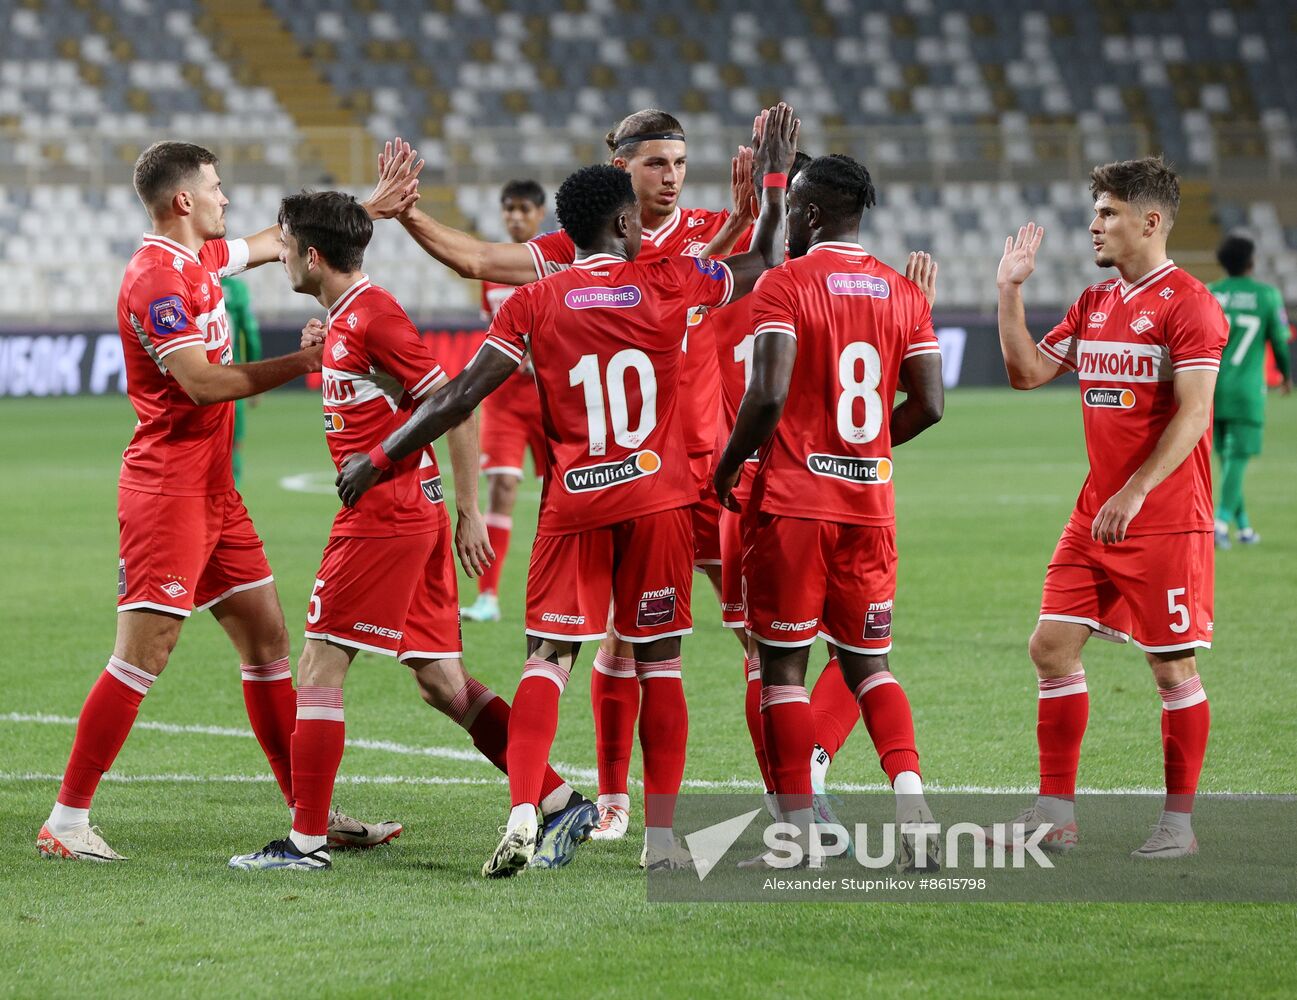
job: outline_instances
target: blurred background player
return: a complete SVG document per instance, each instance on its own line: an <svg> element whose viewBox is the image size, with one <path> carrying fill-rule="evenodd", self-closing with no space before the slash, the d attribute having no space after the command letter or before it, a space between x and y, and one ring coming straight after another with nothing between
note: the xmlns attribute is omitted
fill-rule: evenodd
<svg viewBox="0 0 1297 1000"><path fill-rule="evenodd" d="M232 476L233 400L253 396L320 369L321 351L315 348L265 361L234 366L220 278L279 257L278 226L243 239L225 240L227 204L212 151L190 143L163 141L146 148L135 163L132 182L153 224L124 272L116 316L128 373L128 395L139 419L122 461L118 495L120 542L117 627L113 653L82 707L67 768L53 809L36 842L42 856L103 862L123 860L88 823L92 798L130 733L145 695L168 663L185 619L196 610L211 610L240 655L244 697L250 723L291 810L294 804L289 751L296 707L283 613L263 547ZM399 834L400 824L363 825L340 813L327 811L328 834L341 845L372 846ZM404 180L375 189L368 211L398 210L418 185Z"/></svg>
<svg viewBox="0 0 1297 1000"><path fill-rule="evenodd" d="M789 196L788 262L761 277L752 301L752 375L717 466L714 486L722 504L742 516L742 572L746 625L760 655L762 744L781 816L804 829L812 819L811 759L817 731L805 682L810 647L820 636L829 643L877 748L882 766L897 795L897 823L928 822L909 701L889 667L896 575L892 449L941 420L944 400L940 355L927 302L920 287L869 255L858 241L862 214L876 202L868 170L847 156L812 159L799 173ZM929 869L936 861L935 840L918 852L913 837L902 839L897 870ZM753 452L760 453L745 509L733 497L734 487ZM901 377L909 393L893 407Z"/></svg>
<svg viewBox="0 0 1297 1000"><path fill-rule="evenodd" d="M1228 276L1207 286L1221 305L1229 325L1229 339L1223 354L1214 397L1214 446L1221 463L1221 482L1215 516L1215 543L1218 549L1230 547L1230 525L1235 527L1239 544L1255 544L1261 537L1251 526L1245 507L1243 483L1247 463L1261 452L1265 415L1267 343L1271 346L1281 380L1277 391L1286 396L1292 389L1288 321L1279 290L1252 277L1255 249L1253 241L1241 235L1226 236L1217 250L1217 259Z"/></svg>
<svg viewBox="0 0 1297 1000"><path fill-rule="evenodd" d="M747 248L752 219L745 211L681 209L679 201L688 165L685 129L675 116L657 109L645 109L627 116L605 136L611 164L629 173L636 196L642 232L641 261L663 256L700 256L704 250L718 256ZM594 839L618 839L625 834L629 820L628 774L641 693L632 648L610 629L594 659L591 690L596 732L600 820ZM719 399L719 378L713 336L702 314L691 313L681 385L682 427L700 495L692 513L696 565L705 572L720 598L719 508L710 489ZM526 283L574 262L575 245L563 229L523 243L490 243L444 225L412 205L400 217L403 226L424 250L463 277L517 285ZM397 157L416 174L420 166L408 144L397 139L380 160L380 179L402 181Z"/></svg>
<svg viewBox="0 0 1297 1000"><path fill-rule="evenodd" d="M641 864L649 869L685 867L691 856L675 842L671 827L685 762L687 711L681 679L680 637L691 630L692 507L698 496L676 408L686 316L693 305L720 306L751 289L758 275L782 255L783 183L773 183L792 163L798 123L786 105L776 107L754 160L769 183L753 238L755 250L724 262L656 255L645 263L637 259L643 245L634 189L628 174L611 166L587 167L568 178L558 192L558 214L576 249L576 264L518 292L506 302L488 334L487 346L449 386L369 457L350 461L339 479L343 502L350 503L374 482L375 464L402 457L450 428L504 380L528 352L534 360L553 465L545 487L527 587L529 652L511 719L508 755L512 809L501 842L482 870L485 876L508 876L527 863L535 851L538 762L548 755L556 731L559 700L582 642L602 638L610 599L615 631L633 645L637 675L645 684L639 726L644 765L646 832Z"/></svg>
<svg viewBox="0 0 1297 1000"><path fill-rule="evenodd" d="M1081 652L1091 636L1135 644L1144 652L1162 700L1161 729L1167 794L1164 809L1149 839L1132 854L1139 859L1167 859L1198 853L1190 817L1210 729L1210 710L1196 666L1196 649L1211 647L1213 632L1213 565L1210 439L1213 392L1228 331L1222 310L1205 286L1167 258L1166 245L1180 202L1179 178L1158 156L1095 166L1090 175L1095 214L1089 228L1097 267L1117 269L1118 277L1087 288L1055 328L1036 344L1026 325L1022 286L1033 272L1043 232L1031 222L1007 239L997 275L1001 348L1012 387L1033 390L1070 370L1078 372L1089 472L1046 571L1040 615L1028 648L1038 675L1039 797L1011 823L1011 840L1050 825L1039 846L1062 853L1078 841L1074 802L1080 750L1090 708Z"/></svg>
<svg viewBox="0 0 1297 1000"><path fill-rule="evenodd" d="M463 669L454 550L470 576L479 574L492 557L477 504L477 422L471 415L447 434L459 515L452 541L436 454L429 445L386 471L385 485L360 504L341 508L334 520L306 614L306 641L299 664L297 723L292 739L292 768L296 806L290 834L255 852L230 859L230 868L316 870L332 867L327 840L327 812L344 745L343 682L360 649L394 657L411 670L424 700L464 728L485 758L504 768L510 706ZM315 296L329 311L324 329L323 401L327 444L336 467L349 455L367 449L408 418L420 400L440 391L448 379L397 300L360 271L373 229L369 217L353 197L333 191L290 195L281 205L282 259L294 290ZM544 765L538 802L545 821L538 867L560 867L570 860L573 844L585 840L597 817L594 807Z"/></svg>
<svg viewBox="0 0 1297 1000"><path fill-rule="evenodd" d="M259 326L251 306L250 294L246 284L242 279L232 276L225 276L220 279L230 325L230 337L235 364L260 361L263 357ZM246 433L247 411L257 404L257 396L235 400L235 414L233 436L232 468L236 488L240 486L243 469L243 454L242 443Z"/></svg>
<svg viewBox="0 0 1297 1000"><path fill-rule="evenodd" d="M496 559L478 578L478 596L474 604L461 610L462 617L471 621L499 621L499 584L512 532L512 515L523 474L524 454L530 452L537 477L543 479L545 472L544 436L534 375L529 362L524 362L507 384L484 401L481 424L482 467L488 483L488 509L485 520L490 543ZM545 217L545 191L535 180L512 180L500 192L501 220L514 243L526 243L537 235ZM482 281L482 318L488 324L517 286L486 280Z"/></svg>

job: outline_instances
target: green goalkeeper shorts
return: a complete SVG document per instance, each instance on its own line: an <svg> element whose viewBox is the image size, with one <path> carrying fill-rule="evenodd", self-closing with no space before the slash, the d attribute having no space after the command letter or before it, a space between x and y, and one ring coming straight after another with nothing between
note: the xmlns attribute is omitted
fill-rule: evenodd
<svg viewBox="0 0 1297 1000"><path fill-rule="evenodd" d="M1219 455L1226 459L1255 457L1261 453L1263 428L1261 424L1244 421L1217 419L1214 428L1214 445Z"/></svg>

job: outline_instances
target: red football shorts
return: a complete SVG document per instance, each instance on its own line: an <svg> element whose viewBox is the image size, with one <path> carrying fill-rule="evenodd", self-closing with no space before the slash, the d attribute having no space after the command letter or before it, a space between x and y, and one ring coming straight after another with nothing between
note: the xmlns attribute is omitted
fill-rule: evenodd
<svg viewBox="0 0 1297 1000"><path fill-rule="evenodd" d="M461 658L462 652L457 583L453 552L453 532L447 527L434 532L395 537L331 537L326 545L306 616L306 637L408 660Z"/></svg>
<svg viewBox="0 0 1297 1000"><path fill-rule="evenodd" d="M1191 532L1134 536L1107 546L1093 540L1088 529L1069 521L1050 561L1044 583L1040 619L1088 625L1098 637L1121 643L1133 638L1136 645L1148 652L1165 652L1211 646L1213 629L1214 551L1212 532Z"/></svg>
<svg viewBox="0 0 1297 1000"><path fill-rule="evenodd" d="M533 377L529 375L514 375L498 390L484 399L480 437L481 467L486 475L505 474L523 478L524 451L530 450L537 477L544 478L546 470L545 440L538 394Z"/></svg>
<svg viewBox="0 0 1297 1000"><path fill-rule="evenodd" d="M190 497L146 493L119 487L119 541L118 611L149 609L187 617L195 610L205 610L234 594L274 582L262 545L239 493L235 489L221 495Z"/></svg>
<svg viewBox="0 0 1297 1000"><path fill-rule="evenodd" d="M877 655L890 651L897 564L894 526L867 526L755 513L745 522L742 580L748 630L763 643L786 648L811 645L818 636L848 652Z"/></svg>
<svg viewBox="0 0 1297 1000"><path fill-rule="evenodd" d="M714 454L689 456L691 470L698 481L701 499L691 510L692 529L694 552L694 566L721 565L720 530L719 524L721 508L711 482Z"/></svg>
<svg viewBox="0 0 1297 1000"><path fill-rule="evenodd" d="M690 509L686 507L647 515L631 521L564 535L537 535L533 544L527 587L526 631L528 635L570 641L595 641L605 637L610 598L613 604L612 623L616 637L628 642L641 642L691 633L692 542L690 536Z"/></svg>
<svg viewBox="0 0 1297 1000"><path fill-rule="evenodd" d="M745 621L742 590L742 527L743 515L723 508L720 512L719 535L721 558L721 599L722 625L727 628L745 628Z"/></svg>

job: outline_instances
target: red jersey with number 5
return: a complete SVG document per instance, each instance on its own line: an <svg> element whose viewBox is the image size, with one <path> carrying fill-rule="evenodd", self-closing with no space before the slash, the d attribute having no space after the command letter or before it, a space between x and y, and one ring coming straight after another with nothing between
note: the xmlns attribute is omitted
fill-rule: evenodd
<svg viewBox="0 0 1297 1000"><path fill-rule="evenodd" d="M1177 409L1173 380L1179 372L1218 371L1229 326L1216 299L1206 286L1168 260L1131 285L1117 278L1091 287L1078 298L1063 320L1037 346L1049 360L1078 373L1083 405L1083 423L1090 468L1071 517L1087 534L1099 511L1149 456ZM1212 530L1213 518L1209 426L1183 463L1149 494L1129 526L1128 535Z"/></svg>
<svg viewBox="0 0 1297 1000"><path fill-rule="evenodd" d="M408 419L419 403L430 393L446 383L447 378L413 323L392 295L363 277L349 288L328 311L322 373L325 438L335 466L340 468L347 455L367 452ZM394 464L353 508L343 507L335 518L330 537L384 537L435 531L447 524L442 483L434 450L428 445Z"/></svg>
<svg viewBox="0 0 1297 1000"><path fill-rule="evenodd" d="M721 306L730 300L733 278L724 262L671 256L640 263L601 253L520 289L503 304L490 328L485 344L519 363L530 354L538 383L549 470L544 483L538 529L540 534L564 534L629 520L638 516L693 504L699 499L677 413L677 394L687 313L693 305Z"/></svg>
<svg viewBox="0 0 1297 1000"><path fill-rule="evenodd" d="M772 439L761 450L750 501L762 512L849 524L888 525L894 524L893 475L889 423L901 365L906 358L939 353L928 304L918 286L853 243L818 243L804 256L766 272L757 282L752 309L755 336L791 336L797 340L797 355L784 412Z"/></svg>
<svg viewBox="0 0 1297 1000"><path fill-rule="evenodd" d="M207 496L223 494L234 488L231 467L234 403L196 404L170 373L165 360L174 352L189 347L204 348L209 364L232 364L232 349L220 278L243 271L249 258L246 240L208 240L197 253L170 238L148 233L129 263L118 296L117 319L124 352L128 396L139 420L123 458L120 485L139 492L180 496Z"/></svg>

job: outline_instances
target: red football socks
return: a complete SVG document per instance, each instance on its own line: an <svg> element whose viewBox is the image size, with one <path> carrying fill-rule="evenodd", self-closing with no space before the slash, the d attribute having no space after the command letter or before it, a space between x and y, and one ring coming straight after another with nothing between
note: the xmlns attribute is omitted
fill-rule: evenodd
<svg viewBox="0 0 1297 1000"><path fill-rule="evenodd" d="M872 739L882 767L890 782L894 782L897 775L905 771L920 772L910 705L901 685L889 671L883 671L869 676L856 687L855 697L859 705L859 710Z"/></svg>
<svg viewBox="0 0 1297 1000"><path fill-rule="evenodd" d="M762 688L759 657L751 656L744 659L744 668L746 681L745 702L745 718L766 792L772 792L774 788L767 754L764 745L761 705Z"/></svg>
<svg viewBox="0 0 1297 1000"><path fill-rule="evenodd" d="M508 703L474 678L469 677L464 686L456 695L447 710L447 715L468 733L476 749L502 772L507 773L507 748L511 712ZM547 764L541 788L541 799L564 782Z"/></svg>
<svg viewBox="0 0 1297 1000"><path fill-rule="evenodd" d="M87 810L103 774L111 768L135 721L141 703L156 677L113 656L91 689L84 703L78 720L73 746L57 800L61 805Z"/></svg>
<svg viewBox="0 0 1297 1000"><path fill-rule="evenodd" d="M846 683L836 658L831 658L815 684L810 696L814 741L827 752L831 760L843 745L861 716L861 711L853 693Z"/></svg>
<svg viewBox="0 0 1297 1000"><path fill-rule="evenodd" d="M638 677L643 690L640 701L639 736L643 763L646 827L670 829L684 771L688 730L688 716L681 676L681 659L677 657L669 660L637 664Z"/></svg>
<svg viewBox="0 0 1297 1000"><path fill-rule="evenodd" d="M487 531L488 542L495 554L495 560L478 579L479 593L490 594L498 594L501 575L508 549L512 525L512 516L488 513L483 516Z"/></svg>
<svg viewBox="0 0 1297 1000"><path fill-rule="evenodd" d="M1165 809L1170 812L1190 813L1192 809L1210 731L1210 708L1200 677L1196 675L1174 687L1160 690L1163 706L1161 725L1167 795Z"/></svg>
<svg viewBox="0 0 1297 1000"><path fill-rule="evenodd" d="M1060 677L1039 680L1037 735L1040 767L1040 796L1074 799L1081 744L1087 724L1089 707L1088 692L1084 670Z"/></svg>
<svg viewBox="0 0 1297 1000"><path fill-rule="evenodd" d="M595 656L591 682L591 702L594 715L599 796L624 796L628 794L628 772L633 745L636 720L640 712L640 686L636 676L636 664L633 658L615 656L599 649Z"/></svg>
<svg viewBox="0 0 1297 1000"><path fill-rule="evenodd" d="M246 709L252 729L268 761L287 804L293 806L291 754L292 735L296 724L296 699L289 659L285 657L264 665L241 665L242 687Z"/></svg>
<svg viewBox="0 0 1297 1000"><path fill-rule="evenodd" d="M328 817L336 775L343 755L345 736L342 688L304 685L297 692L296 727L292 735L292 786L294 798L294 816L292 828L297 833L313 837L326 836Z"/></svg>
<svg viewBox="0 0 1297 1000"><path fill-rule="evenodd" d="M534 656L527 659L509 716L506 762L512 806L528 804L538 805L543 794L548 759L557 727L559 698L566 684L570 671L555 663Z"/></svg>
<svg viewBox="0 0 1297 1000"><path fill-rule="evenodd" d="M810 757L814 741L811 726L812 715L809 695L803 685L774 685L764 687L761 699L764 744L780 809L786 815L811 807Z"/></svg>

